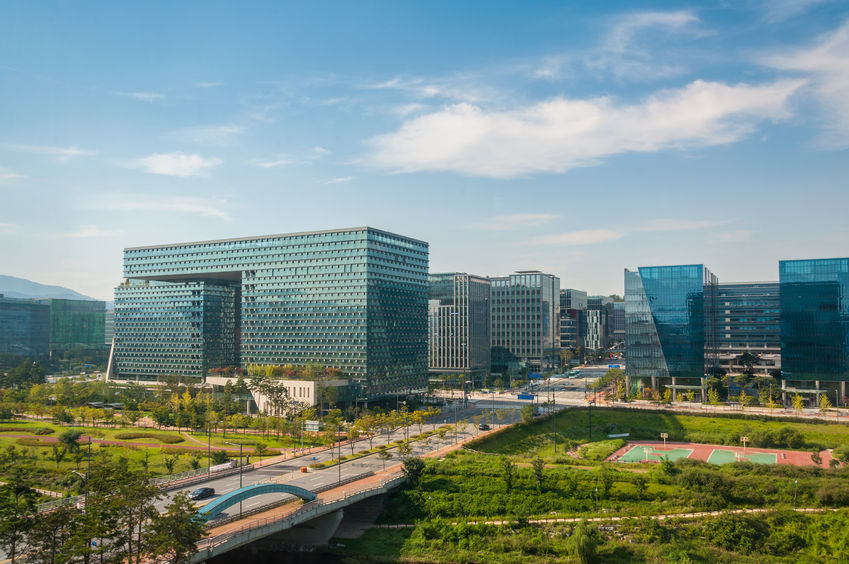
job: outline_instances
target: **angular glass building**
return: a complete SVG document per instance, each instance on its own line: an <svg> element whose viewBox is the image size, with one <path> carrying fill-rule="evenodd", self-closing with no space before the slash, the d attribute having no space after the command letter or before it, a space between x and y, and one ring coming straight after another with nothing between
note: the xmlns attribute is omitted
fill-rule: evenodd
<svg viewBox="0 0 849 564"><path fill-rule="evenodd" d="M361 384L363 397L374 398L427 387L427 352L428 244L421 241L366 227L124 249L124 283L115 290L115 344L113 353L112 378L150 381L171 373L202 377L212 368L258 364L319 364L337 368Z"/></svg>
<svg viewBox="0 0 849 564"><path fill-rule="evenodd" d="M428 367L432 374L460 374L469 379L477 386L481 386L490 373L490 304L491 284L488 279L464 273L440 273L429 275L428 330Z"/></svg>
<svg viewBox="0 0 849 564"><path fill-rule="evenodd" d="M560 346L558 310L560 295L560 281L558 277L537 271L522 271L503 277L491 277L492 291L491 324L492 364L500 370L516 362L524 362L531 371L545 370L559 366L559 350Z"/></svg>
<svg viewBox="0 0 849 564"><path fill-rule="evenodd" d="M0 294L0 353L6 353L29 357L33 359L45 356L49 353L50 341L50 307L32 300L5 298Z"/></svg>
<svg viewBox="0 0 849 564"><path fill-rule="evenodd" d="M660 384L675 389L701 390L703 377L717 366L716 299L717 278L701 264L675 266L641 267L636 271L625 270L625 306L626 374L632 386L649 385L656 390Z"/></svg>
<svg viewBox="0 0 849 564"><path fill-rule="evenodd" d="M849 381L849 258L832 259L788 260L779 262L781 349L781 371L784 379L799 382L810 381L843 382ZM846 395L844 383L842 396Z"/></svg>

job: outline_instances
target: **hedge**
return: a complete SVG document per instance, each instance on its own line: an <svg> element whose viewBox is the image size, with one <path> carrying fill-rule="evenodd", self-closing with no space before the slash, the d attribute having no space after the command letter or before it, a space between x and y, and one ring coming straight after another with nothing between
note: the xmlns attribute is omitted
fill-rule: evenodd
<svg viewBox="0 0 849 564"><path fill-rule="evenodd" d="M114 437L119 440L128 440L146 438L150 438L158 440L166 444L176 444L184 441L183 437L161 433L135 432L122 432L115 434Z"/></svg>

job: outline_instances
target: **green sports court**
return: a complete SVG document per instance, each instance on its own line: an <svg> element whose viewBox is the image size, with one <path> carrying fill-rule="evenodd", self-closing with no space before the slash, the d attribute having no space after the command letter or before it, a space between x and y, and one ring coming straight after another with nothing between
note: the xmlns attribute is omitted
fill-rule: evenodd
<svg viewBox="0 0 849 564"><path fill-rule="evenodd" d="M753 453L743 454L737 451L716 448L710 455L707 461L710 463L720 465L736 462L739 456L741 460L746 460L754 463L767 464L777 464L777 455L770 453Z"/></svg>
<svg viewBox="0 0 849 564"><path fill-rule="evenodd" d="M636 445L619 458L619 461L625 462L658 461L667 456L671 462L683 458L687 458L693 453L693 449L681 448L675 448L668 450L657 450L654 446L642 445Z"/></svg>

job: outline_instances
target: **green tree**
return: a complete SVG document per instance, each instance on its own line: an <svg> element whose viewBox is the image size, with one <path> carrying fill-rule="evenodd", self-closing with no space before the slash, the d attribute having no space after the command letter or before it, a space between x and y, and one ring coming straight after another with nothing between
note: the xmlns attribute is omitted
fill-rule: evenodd
<svg viewBox="0 0 849 564"><path fill-rule="evenodd" d="M197 552L197 543L206 535L204 523L197 514L195 505L191 501L186 492L179 492L174 496L161 515L157 514L152 520L151 549L152 555L156 557L164 556L171 562L176 564L186 562L190 556Z"/></svg>
<svg viewBox="0 0 849 564"><path fill-rule="evenodd" d="M393 455L385 449L382 449L378 451L377 456L383 463L383 469L385 472L386 465L386 461L392 458Z"/></svg>
<svg viewBox="0 0 849 564"><path fill-rule="evenodd" d="M506 491L511 493L516 477L516 467L512 460L505 456L500 457L500 463L502 474L505 484Z"/></svg>
<svg viewBox="0 0 849 564"><path fill-rule="evenodd" d="M714 388L710 388L708 391L708 403L711 405L718 405L720 401L719 400L719 395L718 391Z"/></svg>
<svg viewBox="0 0 849 564"><path fill-rule="evenodd" d="M738 400L742 409L744 409L753 401L753 397L747 394L746 394L745 390L741 390Z"/></svg>
<svg viewBox="0 0 849 564"><path fill-rule="evenodd" d="M52 447L51 459L56 463L56 468L58 472L61 463L65 458L68 451L65 447L61 447L57 444L53 444Z"/></svg>
<svg viewBox="0 0 849 564"><path fill-rule="evenodd" d="M533 422L536 411L535 405L528 404L523 406L520 410L521 419L523 423L528 424Z"/></svg>
<svg viewBox="0 0 849 564"><path fill-rule="evenodd" d="M545 477L544 473L545 463L541 458L538 457L532 460L532 467L534 476L537 482L537 488L541 493Z"/></svg>
<svg viewBox="0 0 849 564"><path fill-rule="evenodd" d="M175 454L176 455L164 456L163 459L163 463L169 475L174 473L174 469L179 458L179 456Z"/></svg>
<svg viewBox="0 0 849 564"><path fill-rule="evenodd" d="M254 452L259 458L260 463L263 455L268 455L271 451L268 449L267 444L261 441L257 441L254 446Z"/></svg>
<svg viewBox="0 0 849 564"><path fill-rule="evenodd" d="M31 552L37 554L38 562L46 564L60 564L71 560L68 550L68 544L75 530L79 525L80 512L77 508L69 505L63 505L55 509L39 514L35 517L33 525L28 533L27 542Z"/></svg>
<svg viewBox="0 0 849 564"><path fill-rule="evenodd" d="M425 467L425 463L421 458L415 457L408 457L403 461L402 470L404 474L407 478L411 485L415 487L419 482L424 472Z"/></svg>
<svg viewBox="0 0 849 564"><path fill-rule="evenodd" d="M615 479L614 474L606 464L602 464L600 471L600 477L604 496L608 497L611 489L613 485Z"/></svg>
<svg viewBox="0 0 849 564"><path fill-rule="evenodd" d="M35 508L36 492L24 481L23 472L19 466L7 483L0 485L0 546L10 558L14 562L23 545L28 534L33 525L32 514Z"/></svg>
<svg viewBox="0 0 849 564"><path fill-rule="evenodd" d="M582 564L590 564L596 561L597 553L597 548L602 542L601 536L596 528L583 521L576 525L569 537L567 546L569 554Z"/></svg>
<svg viewBox="0 0 849 564"><path fill-rule="evenodd" d="M80 432L76 430L66 430L59 435L58 438L59 443L64 446L67 451L71 453L74 453L80 450L79 440L81 436Z"/></svg>
<svg viewBox="0 0 849 564"><path fill-rule="evenodd" d="M804 407L804 399L798 392L793 395L792 399L792 403L793 407L796 412L801 412Z"/></svg>
<svg viewBox="0 0 849 564"><path fill-rule="evenodd" d="M819 409L820 413L824 413L833 406L832 405L827 395L828 394L820 394L819 399Z"/></svg>
<svg viewBox="0 0 849 564"><path fill-rule="evenodd" d="M211 454L212 465L217 465L226 463L229 459L228 455L226 450L214 450Z"/></svg>

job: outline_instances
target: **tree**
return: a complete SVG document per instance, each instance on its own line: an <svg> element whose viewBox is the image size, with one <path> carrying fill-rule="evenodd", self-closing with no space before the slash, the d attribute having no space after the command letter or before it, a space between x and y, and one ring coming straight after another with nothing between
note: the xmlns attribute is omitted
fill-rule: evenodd
<svg viewBox="0 0 849 564"><path fill-rule="evenodd" d="M10 558L14 562L33 524L32 514L35 509L36 492L24 481L22 469L16 466L17 470L5 484L0 485L0 546Z"/></svg>
<svg viewBox="0 0 849 564"><path fill-rule="evenodd" d="M270 452L265 442L260 441L256 441L254 448L254 452L259 458L261 463L262 456L270 453Z"/></svg>
<svg viewBox="0 0 849 564"><path fill-rule="evenodd" d="M793 407L796 412L801 412L804 407L804 400L801 395L797 391L792 398L792 403Z"/></svg>
<svg viewBox="0 0 849 564"><path fill-rule="evenodd" d="M607 465L601 465L600 476L604 496L608 497L613 484L615 479L613 473Z"/></svg>
<svg viewBox="0 0 849 564"><path fill-rule="evenodd" d="M211 452L211 460L214 465L225 464L229 459L226 450L216 450Z"/></svg>
<svg viewBox="0 0 849 564"><path fill-rule="evenodd" d="M710 388L708 391L708 403L711 405L719 405L719 394L715 388Z"/></svg>
<svg viewBox="0 0 849 564"><path fill-rule="evenodd" d="M80 446L78 442L81 436L80 432L76 430L67 430L59 435L58 440L61 445L63 445L68 452L74 453L80 450Z"/></svg>
<svg viewBox="0 0 849 564"><path fill-rule="evenodd" d="M420 480L425 468L425 463L420 457L408 457L403 461L402 470L412 486L416 486Z"/></svg>
<svg viewBox="0 0 849 564"><path fill-rule="evenodd" d="M506 491L511 493L516 477L516 467L512 460L505 456L500 457L500 464L505 485Z"/></svg>
<svg viewBox="0 0 849 564"><path fill-rule="evenodd" d="M523 423L528 424L533 422L536 411L535 405L528 404L523 406L520 410L521 419Z"/></svg>
<svg viewBox="0 0 849 564"><path fill-rule="evenodd" d="M828 394L820 394L819 401L819 409L820 413L824 413L833 406L832 405L827 395Z"/></svg>
<svg viewBox="0 0 849 564"><path fill-rule="evenodd" d="M746 394L745 390L741 390L741 392L738 398L739 404L740 402L741 409L745 409L752 401L753 397L747 394Z"/></svg>
<svg viewBox="0 0 849 564"><path fill-rule="evenodd" d="M535 479L537 480L538 490L541 492L543 485L545 475L544 474L545 462L540 458L538 457L532 460L532 467Z"/></svg>
<svg viewBox="0 0 849 564"><path fill-rule="evenodd" d="M164 513L155 517L152 521L152 552L154 556L165 556L169 562L178 563L186 562L190 556L197 552L197 544L205 535L205 524L197 514L195 505L191 501L186 492L179 492L173 497L171 502L167 505Z"/></svg>
<svg viewBox="0 0 849 564"><path fill-rule="evenodd" d="M409 456L412 452L412 448L409 443L403 443L398 446L398 454L401 458L405 458Z"/></svg>
<svg viewBox="0 0 849 564"><path fill-rule="evenodd" d="M569 554L574 557L582 564L590 564L595 561L596 557L597 547L602 541L601 537L596 528L583 521L575 526L568 540L568 546Z"/></svg>
<svg viewBox="0 0 849 564"><path fill-rule="evenodd" d="M169 475L174 473L174 469L179 457L177 454L169 456L163 456L163 463Z"/></svg>
<svg viewBox="0 0 849 564"><path fill-rule="evenodd" d="M383 469L385 472L386 465L386 461L392 458L393 455L385 449L382 449L378 451L377 456L379 459L383 461Z"/></svg>
<svg viewBox="0 0 849 564"><path fill-rule="evenodd" d="M67 544L79 523L79 510L70 505L62 505L55 509L38 515L34 520L33 526L29 531L27 538L27 543L31 551L37 554L40 562L47 564L57 564L70 561L70 557L67 553Z"/></svg>
<svg viewBox="0 0 849 564"><path fill-rule="evenodd" d="M815 450L811 452L811 459L814 464L818 466L821 464L822 460L819 450Z"/></svg>
<svg viewBox="0 0 849 564"><path fill-rule="evenodd" d="M61 447L57 444L53 444L52 447L51 459L56 463L56 468L58 472L61 463L65 458L68 451L65 447Z"/></svg>

